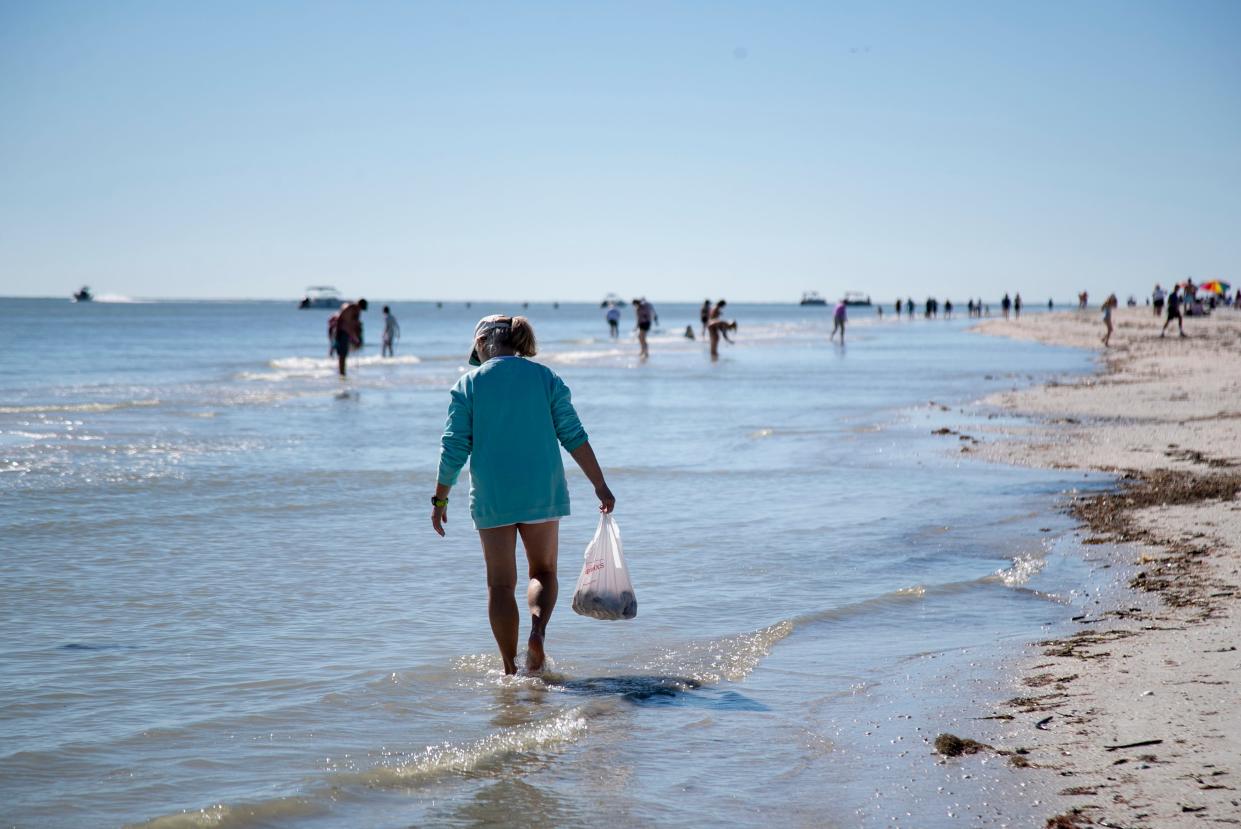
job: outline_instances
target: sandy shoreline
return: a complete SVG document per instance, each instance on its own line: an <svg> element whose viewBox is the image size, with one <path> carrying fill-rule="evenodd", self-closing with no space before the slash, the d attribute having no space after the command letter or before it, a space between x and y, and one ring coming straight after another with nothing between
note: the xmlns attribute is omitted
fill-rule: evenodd
<svg viewBox="0 0 1241 829"><path fill-rule="evenodd" d="M1134 561L1132 608L1120 607L1076 619L1082 630L1066 639L1037 643L1015 684L1023 690L994 716L1011 719L1013 741L1025 749L1019 764L1063 779L1061 813L1048 816L1048 826L1178 827L1210 824L1241 825L1241 589L1241 313L1224 308L1208 319L1186 319L1187 338L1159 337L1160 324L1147 308L1120 309L1110 350L1101 348L1102 325L1097 310L1035 315L1016 320L986 320L973 329L983 333L1100 350L1101 372L1076 382L998 393L985 402L1033 419L1034 427L1002 427L970 451L991 460L1034 466L1098 470L1117 474L1120 484L1112 492L1075 498L1070 510L1090 531L1085 543L1124 542Z"/></svg>

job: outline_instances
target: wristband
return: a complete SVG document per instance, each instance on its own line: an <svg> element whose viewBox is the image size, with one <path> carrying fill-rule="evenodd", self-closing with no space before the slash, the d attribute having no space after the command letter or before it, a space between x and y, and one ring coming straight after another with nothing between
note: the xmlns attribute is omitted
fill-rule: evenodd
<svg viewBox="0 0 1241 829"><path fill-rule="evenodd" d="M448 497L438 498L433 495L431 501L433 507L446 508L448 504Z"/></svg>

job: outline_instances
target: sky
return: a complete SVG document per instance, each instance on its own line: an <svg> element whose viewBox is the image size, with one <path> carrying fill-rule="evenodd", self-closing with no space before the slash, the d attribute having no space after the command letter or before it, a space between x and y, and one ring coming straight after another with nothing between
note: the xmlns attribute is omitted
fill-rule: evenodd
<svg viewBox="0 0 1241 829"><path fill-rule="evenodd" d="M334 284L350 295L403 299L597 300L610 291L668 302L723 295L734 301L796 301L804 290L961 298L1019 291L1030 301L1071 298L1080 290L1139 294L1185 276L1241 281L1241 5L1237 2L723 2L188 2L0 0L0 295L65 296L86 282L98 293L134 297L297 298L308 284Z"/></svg>

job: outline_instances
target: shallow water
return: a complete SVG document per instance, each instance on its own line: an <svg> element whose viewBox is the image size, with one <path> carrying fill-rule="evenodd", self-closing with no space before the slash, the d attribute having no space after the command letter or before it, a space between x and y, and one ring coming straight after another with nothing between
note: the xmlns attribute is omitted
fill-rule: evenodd
<svg viewBox="0 0 1241 829"><path fill-rule="evenodd" d="M9 359L0 369L0 824L21 826L212 825L234 826L583 825L958 825L959 815L1039 814L1021 778L1002 775L985 787L931 761L923 738L995 701L997 659L1075 613L1082 568L1053 547L1067 523L1049 512L1080 475L1019 470L974 462L931 429L989 391L1090 369L1084 353L967 335L962 321L896 322L854 312L846 348L827 343L831 310L766 305L730 308L742 327L717 364L679 334L698 309L663 305L649 363L639 364L630 333L612 343L598 307L530 306L545 360L565 378L608 476L640 607L636 620L608 623L573 615L568 600L596 520L586 479L569 469L576 514L561 523L561 598L547 644L555 664L545 679L503 679L486 620L481 554L457 490L445 541L432 534L427 515L449 386L461 373L474 320L504 305L394 304L405 335L392 361L367 348L342 382L326 357L325 313L278 303L98 303L10 300ZM366 325L375 340L382 325L374 302Z"/></svg>

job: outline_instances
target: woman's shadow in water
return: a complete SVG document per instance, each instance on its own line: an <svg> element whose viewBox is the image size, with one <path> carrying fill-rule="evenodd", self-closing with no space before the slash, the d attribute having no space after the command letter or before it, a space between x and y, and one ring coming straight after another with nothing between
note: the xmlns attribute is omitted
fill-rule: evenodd
<svg viewBox="0 0 1241 829"><path fill-rule="evenodd" d="M735 691L712 688L693 678L662 675L617 675L563 680L549 682L549 688L589 696L609 696L618 697L638 705L655 706L679 706L738 711L767 711L768 707Z"/></svg>

